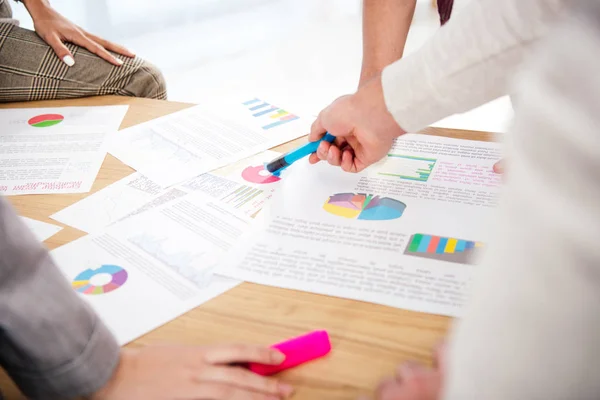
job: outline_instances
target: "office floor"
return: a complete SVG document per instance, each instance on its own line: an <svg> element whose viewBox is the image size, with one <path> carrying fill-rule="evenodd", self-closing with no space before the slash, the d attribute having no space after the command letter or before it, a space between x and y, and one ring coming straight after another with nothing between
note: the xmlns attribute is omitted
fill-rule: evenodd
<svg viewBox="0 0 600 400"><path fill-rule="evenodd" d="M355 91L361 62L361 21L359 0L182 0L173 3L161 0L54 0L52 5L82 26L105 37L124 44L162 69L169 85L169 96L171 100L201 103L238 94L255 95L266 97L303 115L315 115L337 96ZM505 131L512 114L510 102L506 97L468 113L454 116L439 122L436 126L478 130ZM415 18L407 46L407 53L414 51L436 31L439 25L435 11L431 9L430 0L419 0ZM26 12L19 4L13 10L24 27L30 27ZM457 1L459 8L466 0Z"/></svg>

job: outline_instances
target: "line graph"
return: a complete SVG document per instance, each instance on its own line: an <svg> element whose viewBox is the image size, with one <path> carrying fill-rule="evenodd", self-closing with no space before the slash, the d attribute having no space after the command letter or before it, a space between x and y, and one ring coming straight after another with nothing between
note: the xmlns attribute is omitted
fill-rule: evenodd
<svg viewBox="0 0 600 400"><path fill-rule="evenodd" d="M164 237L156 237L148 233L144 233L127 239L132 244L147 254L163 263L176 273L192 282L199 287L205 286L209 283L210 277L210 268L203 268L202 261L205 256L205 252L200 251L196 252L188 249L182 249L178 242Z"/></svg>

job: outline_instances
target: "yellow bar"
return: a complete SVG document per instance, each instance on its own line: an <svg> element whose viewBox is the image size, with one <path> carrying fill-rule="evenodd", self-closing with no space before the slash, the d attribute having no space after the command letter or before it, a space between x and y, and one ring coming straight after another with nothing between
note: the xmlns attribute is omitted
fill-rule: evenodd
<svg viewBox="0 0 600 400"><path fill-rule="evenodd" d="M273 119L279 118L281 117L289 114L290 113L284 110L279 110L277 113L269 117Z"/></svg>
<svg viewBox="0 0 600 400"><path fill-rule="evenodd" d="M455 251L456 246L458 242L458 240L453 238L449 238L446 245L444 252L447 253L454 253Z"/></svg>

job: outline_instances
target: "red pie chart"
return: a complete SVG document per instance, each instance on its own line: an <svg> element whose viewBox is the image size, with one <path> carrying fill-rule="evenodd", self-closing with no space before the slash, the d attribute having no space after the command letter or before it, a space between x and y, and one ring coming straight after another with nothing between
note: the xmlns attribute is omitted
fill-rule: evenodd
<svg viewBox="0 0 600 400"><path fill-rule="evenodd" d="M33 117L28 120L28 124L33 127L41 128L53 126L58 124L64 120L63 116L59 114L44 114Z"/></svg>
<svg viewBox="0 0 600 400"><path fill-rule="evenodd" d="M265 184L274 183L280 180L280 178L271 174L262 166L249 166L242 171L242 178L247 181L252 183L259 184Z"/></svg>

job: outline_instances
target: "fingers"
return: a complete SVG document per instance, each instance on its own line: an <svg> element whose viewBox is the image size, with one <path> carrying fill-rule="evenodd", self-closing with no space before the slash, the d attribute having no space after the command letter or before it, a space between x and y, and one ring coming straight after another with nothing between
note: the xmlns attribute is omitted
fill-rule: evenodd
<svg viewBox="0 0 600 400"><path fill-rule="evenodd" d="M48 44L54 51L58 58L63 61L66 65L70 67L74 65L75 63L72 53L69 50L60 39L58 35L53 34L45 38L45 39Z"/></svg>
<svg viewBox="0 0 600 400"><path fill-rule="evenodd" d="M496 162L493 167L493 171L498 174L503 174L505 170L505 161L503 160L499 160L501 161Z"/></svg>
<svg viewBox="0 0 600 400"><path fill-rule="evenodd" d="M320 113L316 120L315 120L311 126L311 130L308 139L310 142L314 142L319 140L325 135L326 131L323 127L322 122L322 116L321 118L322 113Z"/></svg>
<svg viewBox="0 0 600 400"><path fill-rule="evenodd" d="M311 164L315 164L321 161L319 157L316 153L312 153L309 157L309 163Z"/></svg>
<svg viewBox="0 0 600 400"><path fill-rule="evenodd" d="M80 32L73 37L69 39L69 41L80 46L85 48L91 52L102 58L108 62L116 66L121 66L124 62L111 54L102 46L82 33Z"/></svg>
<svg viewBox="0 0 600 400"><path fill-rule="evenodd" d="M443 373L446 371L447 359L447 344L445 340L437 345L434 350L434 366L438 369Z"/></svg>
<svg viewBox="0 0 600 400"><path fill-rule="evenodd" d="M135 54L126 48L120 45L111 42L95 35L85 32L86 36L106 49L106 50L114 52L125 56L131 58L135 57Z"/></svg>
<svg viewBox="0 0 600 400"><path fill-rule="evenodd" d="M202 382L194 393L194 398L216 400L278 400L283 398L281 396L249 391L242 388L226 384L218 383L212 383Z"/></svg>
<svg viewBox="0 0 600 400"><path fill-rule="evenodd" d="M198 379L201 382L210 382L240 387L248 390L278 397L287 398L291 396L294 390L290 385L279 383L277 380L263 377L241 367L236 367L219 366L204 369Z"/></svg>
<svg viewBox="0 0 600 400"><path fill-rule="evenodd" d="M228 364L254 362L267 365L280 365L285 359L285 355L275 349L259 346L237 344L239 345L234 345L220 346L209 349L204 356L205 361L212 364Z"/></svg>

